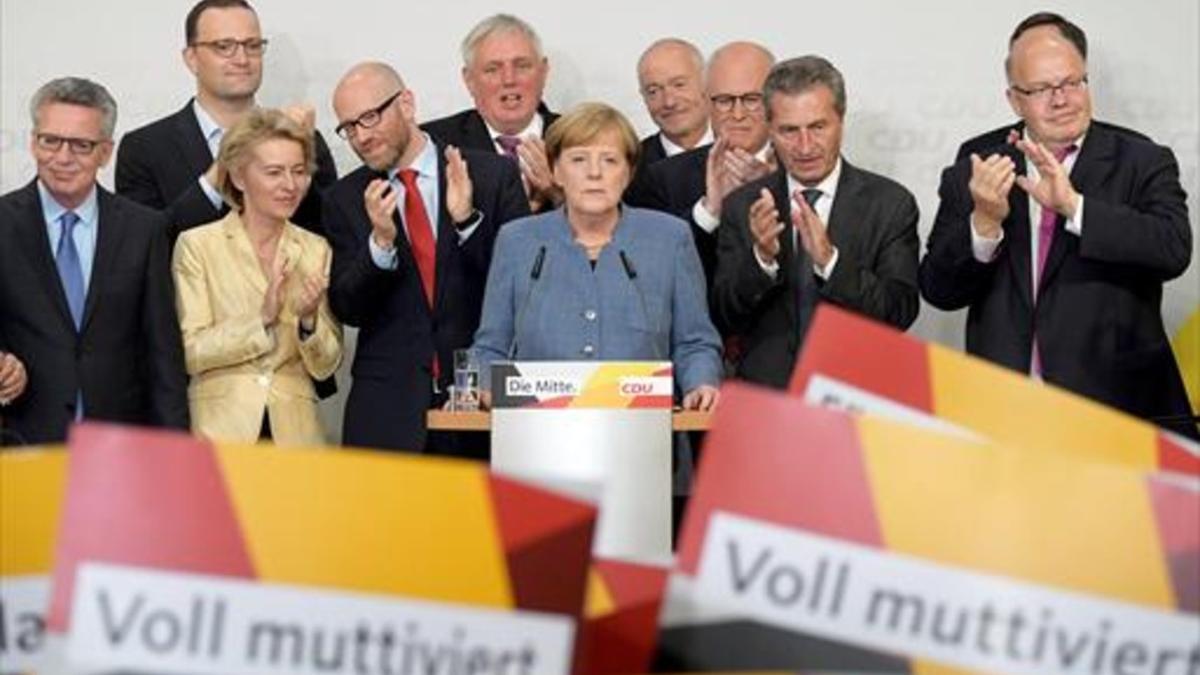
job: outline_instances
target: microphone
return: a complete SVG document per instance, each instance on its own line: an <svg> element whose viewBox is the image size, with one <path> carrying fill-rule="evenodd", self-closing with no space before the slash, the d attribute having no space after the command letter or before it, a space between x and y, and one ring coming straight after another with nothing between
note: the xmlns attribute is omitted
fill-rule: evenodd
<svg viewBox="0 0 1200 675"><path fill-rule="evenodd" d="M530 271L530 282L521 305L518 310L514 324L514 329L508 355L510 361L517 357L519 342L518 337L523 327L525 316L531 301L533 291L535 286L540 279L546 255L546 246L541 244Z"/></svg>
<svg viewBox="0 0 1200 675"><path fill-rule="evenodd" d="M635 288L647 326L651 328L651 343L656 361L662 361L670 360L662 355L662 350L658 342L658 332L656 323L651 318L644 293L640 285L637 281L637 271L625 251L621 249L618 254L627 277Z"/></svg>

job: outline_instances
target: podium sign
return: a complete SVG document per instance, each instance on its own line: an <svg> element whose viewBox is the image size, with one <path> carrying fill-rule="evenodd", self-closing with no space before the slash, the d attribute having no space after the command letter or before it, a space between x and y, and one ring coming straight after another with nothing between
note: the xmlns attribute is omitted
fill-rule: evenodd
<svg viewBox="0 0 1200 675"><path fill-rule="evenodd" d="M599 485L600 512L593 552L606 557L642 560L665 560L670 556L671 460L672 365L668 362L513 362L492 365L492 465L495 471L593 497Z"/></svg>

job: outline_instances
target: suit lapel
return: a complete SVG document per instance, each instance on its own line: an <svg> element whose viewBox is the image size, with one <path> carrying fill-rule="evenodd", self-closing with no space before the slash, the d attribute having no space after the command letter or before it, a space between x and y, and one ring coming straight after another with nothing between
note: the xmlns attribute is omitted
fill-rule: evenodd
<svg viewBox="0 0 1200 675"><path fill-rule="evenodd" d="M1032 290L1031 252L1030 245L1032 233L1030 219L1029 202L1030 196L1023 190L1015 186L1009 192L1009 201L1010 215L1004 224L1007 255L1021 297L1029 307L1033 307L1034 297ZM1027 163L1023 153L1013 148L1008 153L1015 163L1017 175L1027 175Z"/></svg>
<svg viewBox="0 0 1200 675"><path fill-rule="evenodd" d="M1102 128L1093 123L1086 137L1070 173L1071 182L1079 194L1097 193L1113 166L1115 150L1113 138ZM1067 233L1064 228L1065 219L1060 216L1056 224L1056 230L1039 282L1039 288L1046 286L1064 262L1070 249L1079 247L1076 236Z"/></svg>
<svg viewBox="0 0 1200 675"><path fill-rule="evenodd" d="M98 213L96 240L91 276L85 301L83 317L81 322L80 335L85 332L91 320L103 289L104 280L108 278L111 268L118 256L124 234L124 224L121 212L121 206L113 200L111 194L97 186Z"/></svg>
<svg viewBox="0 0 1200 675"><path fill-rule="evenodd" d="M45 290L55 306L64 324L72 333L76 330L58 272L56 262L51 252L51 244L47 235L45 219L35 178L23 191L21 198L21 208L22 216L17 224L20 229L23 248L34 262L34 266Z"/></svg>
<svg viewBox="0 0 1200 675"><path fill-rule="evenodd" d="M446 163L442 146L434 145L437 159L438 213L430 215L437 229L437 236L435 258L435 282L433 310L435 314L443 302L444 290L447 284L443 282L458 242L458 235L446 206Z"/></svg>
<svg viewBox="0 0 1200 675"><path fill-rule="evenodd" d="M185 107L173 116L176 134L173 134L178 151L190 170L189 175L198 176L207 171L214 159L194 114L191 100Z"/></svg>
<svg viewBox="0 0 1200 675"><path fill-rule="evenodd" d="M863 207L866 202L859 197L863 184L861 174L857 168L851 165L843 158L841 171L826 228L829 239L835 244L839 241L847 241L855 237L854 223L860 223L863 219Z"/></svg>
<svg viewBox="0 0 1200 675"><path fill-rule="evenodd" d="M263 270L256 253L238 213L231 210L222 220L222 226L228 246L229 262L228 270L241 270L233 273L244 274L257 297L265 297L268 286L267 274ZM284 237L281 236L276 255L285 251Z"/></svg>
<svg viewBox="0 0 1200 675"><path fill-rule="evenodd" d="M482 116L474 108L464 121L463 136L468 140L464 145L468 148L477 148L484 151L496 152L496 148Z"/></svg>

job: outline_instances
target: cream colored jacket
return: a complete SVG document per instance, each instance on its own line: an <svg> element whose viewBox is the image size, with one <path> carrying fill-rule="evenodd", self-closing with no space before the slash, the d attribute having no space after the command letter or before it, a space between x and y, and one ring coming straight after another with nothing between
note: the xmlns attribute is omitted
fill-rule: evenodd
<svg viewBox="0 0 1200 675"><path fill-rule="evenodd" d="M184 232L176 243L172 266L187 369L191 379L188 392L192 431L214 440L252 442L259 437L263 415L266 409L276 444L326 444L317 412L317 400L312 379L325 379L337 369L342 356L342 329L331 311L326 297L319 306L315 332L302 342L293 303L302 291L304 277L329 272L331 251L327 241L288 222L280 238L278 254L284 256L286 273L283 307L276 325L268 331L261 321L261 308L268 284L239 215L232 211L221 220Z"/></svg>

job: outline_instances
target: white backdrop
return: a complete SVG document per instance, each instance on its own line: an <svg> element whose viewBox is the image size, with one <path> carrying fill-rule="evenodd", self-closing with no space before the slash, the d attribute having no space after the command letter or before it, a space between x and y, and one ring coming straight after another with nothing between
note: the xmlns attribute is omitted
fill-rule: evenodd
<svg viewBox="0 0 1200 675"><path fill-rule="evenodd" d="M551 65L546 99L558 111L584 100L603 99L626 111L642 133L653 129L636 90L635 63L643 47L657 38L673 34L693 41L706 53L730 39L756 39L781 58L816 52L832 60L846 76L849 107L844 152L853 163L896 178L916 194L920 207L923 242L936 209L938 177L962 140L1010 120L1002 68L1008 34L1021 18L1041 8L1059 11L1085 28L1091 44L1090 72L1096 117L1137 129L1173 148L1180 162L1193 225L1197 231L1200 149L1200 6L1195 0L1148 0L1142 3L1014 0L992 3L951 0L848 0L838 3L781 3L777 0L743 0L725 3L675 0L576 3L539 0L430 2L422 0L316 2L312 0L256 0L256 6L269 44L261 100L267 104L311 102L343 173L357 165L350 150L332 134L331 90L338 77L354 61L371 58L393 62L416 93L419 117L424 121L470 105L460 78L459 40L478 19L497 11L510 11L530 21L541 34ZM193 0L0 0L0 191L8 192L30 179L28 98L43 81L66 74L90 77L108 86L120 104L117 135L181 108L194 85L180 58L184 17ZM1167 286L1164 312L1172 332L1200 302L1200 262L1194 262L1186 274ZM924 307L913 331L919 336L961 347L963 316ZM111 165L101 179L111 187Z"/></svg>

